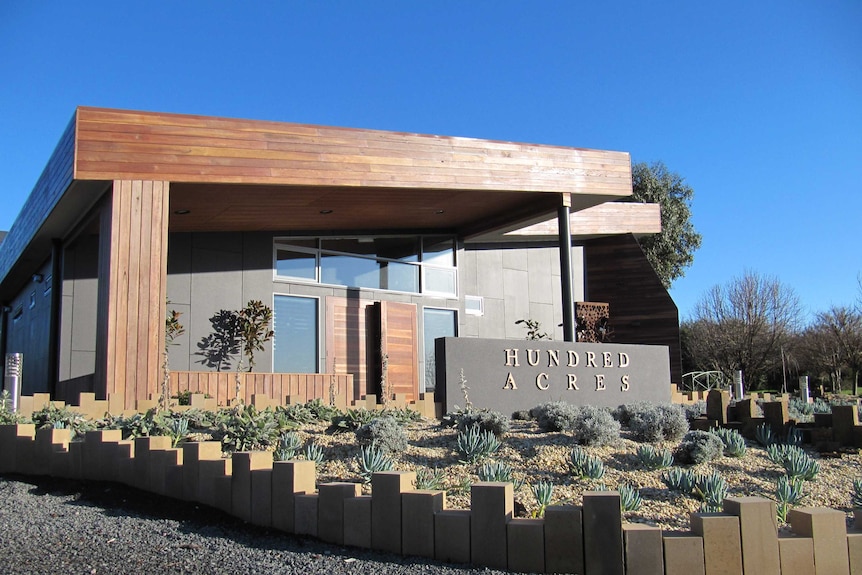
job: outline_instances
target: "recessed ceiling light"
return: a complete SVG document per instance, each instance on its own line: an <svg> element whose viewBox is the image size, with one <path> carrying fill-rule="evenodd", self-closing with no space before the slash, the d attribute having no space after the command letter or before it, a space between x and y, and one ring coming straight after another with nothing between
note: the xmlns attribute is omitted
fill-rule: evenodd
<svg viewBox="0 0 862 575"><path fill-rule="evenodd" d="M323 209L318 213L326 215L326 214L330 214L334 211L330 209Z"/></svg>
<svg viewBox="0 0 862 575"><path fill-rule="evenodd" d="M440 209L435 212L435 213L439 215L439 214L443 214L445 211L444 209Z"/></svg>
<svg viewBox="0 0 862 575"><path fill-rule="evenodd" d="M174 214L179 215L185 215L190 213L190 210L186 209L179 209L174 211Z"/></svg>

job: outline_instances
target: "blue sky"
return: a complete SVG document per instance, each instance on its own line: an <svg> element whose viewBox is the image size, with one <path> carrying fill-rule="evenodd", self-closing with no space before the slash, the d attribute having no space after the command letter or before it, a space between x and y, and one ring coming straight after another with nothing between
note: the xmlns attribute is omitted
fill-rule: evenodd
<svg viewBox="0 0 862 575"><path fill-rule="evenodd" d="M0 229L9 229L77 105L84 105L300 122L508 140L627 151L635 162L662 160L695 188L694 223L704 240L693 265L671 290L684 320L707 288L751 270L774 276L795 290L811 313L852 302L861 294L856 280L862 269L859 226L862 204L862 1L605 2L417 1L100 2L5 0L0 5Z"/></svg>

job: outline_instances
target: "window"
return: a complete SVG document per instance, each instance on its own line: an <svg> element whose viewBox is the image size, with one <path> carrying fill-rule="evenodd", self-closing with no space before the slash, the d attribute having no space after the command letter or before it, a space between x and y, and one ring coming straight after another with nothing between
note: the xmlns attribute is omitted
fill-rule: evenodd
<svg viewBox="0 0 862 575"><path fill-rule="evenodd" d="M484 316L484 302L482 296L464 295L465 312L467 315Z"/></svg>
<svg viewBox="0 0 862 575"><path fill-rule="evenodd" d="M318 298L281 295L274 295L273 316L274 332L273 343L273 371L277 373L318 373L318 325Z"/></svg>
<svg viewBox="0 0 862 575"><path fill-rule="evenodd" d="M450 296L457 296L457 274L455 262L455 240L447 236L381 236L375 237L281 238L274 241L274 267L276 279L286 279L357 288Z"/></svg>
<svg viewBox="0 0 862 575"><path fill-rule="evenodd" d="M457 311L448 309L427 308L423 308L423 332L425 371L425 391L430 392L436 388L435 339L442 337L455 337L457 333Z"/></svg>

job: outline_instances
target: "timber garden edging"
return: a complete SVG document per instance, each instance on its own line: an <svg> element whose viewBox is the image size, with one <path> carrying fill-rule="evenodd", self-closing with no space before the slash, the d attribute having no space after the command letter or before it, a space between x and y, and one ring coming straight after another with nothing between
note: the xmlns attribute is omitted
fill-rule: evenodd
<svg viewBox="0 0 862 575"><path fill-rule="evenodd" d="M87 431L84 441L72 443L70 429L36 429L34 424L0 425L0 472L120 483L168 497L212 506L250 523L291 533L314 536L327 542L516 571L540 572L669 574L724 573L862 573L862 532L847 532L844 512L820 508L796 508L788 516L794 535L779 537L773 500L742 496L724 500L724 514L693 514L691 533L668 533L650 525L622 523L617 491L586 492L582 506L549 506L543 519L513 518L513 484L482 482L471 485L471 510L446 510L446 492L414 490L415 472L381 472L373 475L371 496L360 495L359 483L343 482L317 484L313 461L273 462L272 452L237 452L222 459L220 442L185 443L173 449L169 437L145 437L123 441L120 430Z"/></svg>

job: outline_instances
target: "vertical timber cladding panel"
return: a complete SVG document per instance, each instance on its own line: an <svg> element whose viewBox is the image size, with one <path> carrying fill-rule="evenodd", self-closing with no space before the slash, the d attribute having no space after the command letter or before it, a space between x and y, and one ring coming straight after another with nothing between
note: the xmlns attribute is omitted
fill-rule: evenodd
<svg viewBox="0 0 862 575"><path fill-rule="evenodd" d="M381 301L379 305L380 309L380 315L381 353L387 357L387 378L391 394L405 394L407 402L419 399L418 379L418 353L417 304Z"/></svg>
<svg viewBox="0 0 862 575"><path fill-rule="evenodd" d="M375 393L374 382L370 380L372 371L369 367L369 362L375 358L368 358L368 327L367 323L368 309L374 302L351 297L347 298L328 295L325 299L326 312L325 317L326 359L325 372L342 374L348 373L353 375L353 386L352 395L354 399L359 399L362 395Z"/></svg>
<svg viewBox="0 0 862 575"><path fill-rule="evenodd" d="M679 315L675 304L653 269L633 235L629 234L587 241L585 245L587 300L610 303L610 325L612 332L611 343L629 343L667 345L670 351L671 380L680 383L682 373L679 328Z"/></svg>
<svg viewBox="0 0 862 575"><path fill-rule="evenodd" d="M112 192L103 209L100 225L99 286L99 334L96 394L100 399L112 394L122 396L127 409L135 408L135 402L158 394L161 378L160 355L164 345L164 304L166 297L167 232L168 220L168 181L114 181Z"/></svg>

